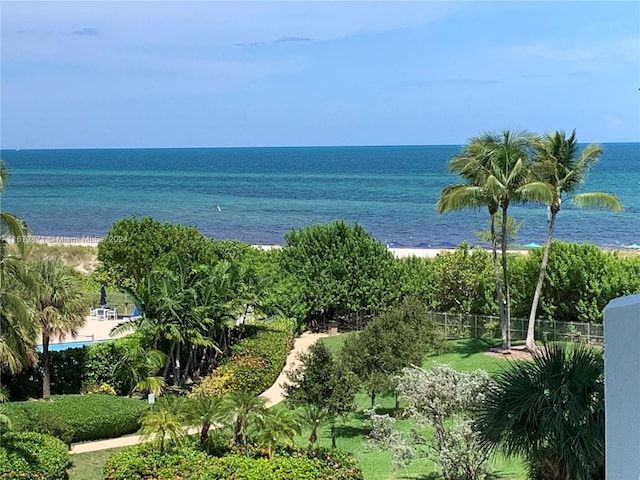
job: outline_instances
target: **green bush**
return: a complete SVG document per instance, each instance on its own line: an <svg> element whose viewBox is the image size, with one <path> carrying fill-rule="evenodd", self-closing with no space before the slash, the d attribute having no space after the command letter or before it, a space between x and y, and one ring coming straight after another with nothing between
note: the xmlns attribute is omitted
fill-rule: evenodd
<svg viewBox="0 0 640 480"><path fill-rule="evenodd" d="M89 395L74 395L54 396L46 400L25 402L13 402L6 404L7 415L13 420L16 429L25 430L32 418L47 414L60 417L74 430L73 442L120 437L118 436L136 432L140 425L140 416L148 407L147 403L141 400L122 397L115 397L111 395L91 394Z"/></svg>
<svg viewBox="0 0 640 480"><path fill-rule="evenodd" d="M4 480L24 480L28 479L51 480L62 480L67 479L67 469L70 463L67 446L60 440L47 435L33 432L10 432L3 435L0 444L0 478Z"/></svg>
<svg viewBox="0 0 640 480"><path fill-rule="evenodd" d="M231 347L228 355L217 369L202 382L199 386L194 389L195 393L204 393L208 395L221 395L231 391L241 391L258 395L271 386L278 376L286 361L296 324L293 319L277 319L271 322L263 324L245 326L251 332L247 337L239 341Z"/></svg>
<svg viewBox="0 0 640 480"><path fill-rule="evenodd" d="M67 445L71 445L75 434L74 428L68 424L60 414L49 411L43 410L34 412L29 416L23 429L27 431L35 432L49 435L58 438Z"/></svg>
<svg viewBox="0 0 640 480"><path fill-rule="evenodd" d="M231 479L238 480L362 480L362 474L355 460L344 453L336 450L308 450L296 449L278 452L271 458L267 458L263 450L256 448L234 453L229 453L221 457L212 457L197 449L196 443L187 443L162 454L148 445L139 445L121 450L107 460L104 471L106 480L128 480L166 478L187 478L191 480Z"/></svg>

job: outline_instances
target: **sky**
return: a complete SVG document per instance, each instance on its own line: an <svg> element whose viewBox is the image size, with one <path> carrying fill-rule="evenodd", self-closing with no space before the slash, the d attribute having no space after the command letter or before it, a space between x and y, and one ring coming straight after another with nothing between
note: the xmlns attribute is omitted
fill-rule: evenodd
<svg viewBox="0 0 640 480"><path fill-rule="evenodd" d="M38 2L3 0L0 4L0 149L362 145L460 145L481 132L520 128L539 133L576 130L580 142L640 142L640 2L634 1L532 1L469 2L441 1L386 2L296 1L219 2L215 1L44 1Z"/></svg>

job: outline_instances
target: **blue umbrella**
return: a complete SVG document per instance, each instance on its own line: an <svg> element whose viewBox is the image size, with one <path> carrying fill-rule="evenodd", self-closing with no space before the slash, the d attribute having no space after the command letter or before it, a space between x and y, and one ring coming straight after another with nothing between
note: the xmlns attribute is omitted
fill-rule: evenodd
<svg viewBox="0 0 640 480"><path fill-rule="evenodd" d="M540 248L543 246L534 242L530 242L530 243L524 245L524 247L529 248Z"/></svg>
<svg viewBox="0 0 640 480"><path fill-rule="evenodd" d="M640 249L640 245L639 245L635 243L632 244L625 247L631 249Z"/></svg>
<svg viewBox="0 0 640 480"><path fill-rule="evenodd" d="M104 286L102 286L100 290L100 305L101 307L105 307L107 305L106 290Z"/></svg>
<svg viewBox="0 0 640 480"><path fill-rule="evenodd" d="M429 244L424 242L422 242L418 244L417 243L416 248L431 248L433 247Z"/></svg>

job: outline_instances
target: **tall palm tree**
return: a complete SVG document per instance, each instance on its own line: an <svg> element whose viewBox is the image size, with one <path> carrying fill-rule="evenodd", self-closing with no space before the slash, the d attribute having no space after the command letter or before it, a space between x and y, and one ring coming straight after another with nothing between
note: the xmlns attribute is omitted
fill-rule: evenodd
<svg viewBox="0 0 640 480"><path fill-rule="evenodd" d="M543 251L542 260L538 279L532 302L526 340L526 347L532 352L535 348L535 320L544 281L555 223L563 201L563 197L569 197L575 206L581 208L600 208L615 211L619 211L624 208L615 195L602 192L588 192L577 194L575 193L584 183L592 166L597 162L602 153L602 148L596 144L590 144L579 153L575 129L567 139L564 132L558 131L545 135L536 144L536 162L533 167L535 173L540 181L532 183L533 187L546 184L551 193L551 198L547 203L549 210L549 219L547 236Z"/></svg>
<svg viewBox="0 0 640 480"><path fill-rule="evenodd" d="M50 397L49 346L50 340L56 336L61 338L69 334L74 338L77 336L79 328L84 325L88 304L77 275L70 267L49 260L32 262L31 268L36 284L32 294L34 309L33 316L41 331L43 348L42 357L43 383L43 398Z"/></svg>
<svg viewBox="0 0 640 480"><path fill-rule="evenodd" d="M529 478L545 480L592 480L601 470L604 464L604 369L602 353L589 346L580 344L570 347L548 346L535 355L532 362L513 362L510 368L499 374L494 385L485 393L485 399L480 408L477 421L483 444L490 449L497 449L508 456L523 456L529 471Z"/></svg>
<svg viewBox="0 0 640 480"><path fill-rule="evenodd" d="M500 133L486 133L478 137L473 138L463 150L462 154L452 158L449 163L449 169L457 173L466 181L464 184L452 185L444 189L436 206L439 213L467 208L478 208L486 206L489 210L497 297L501 318L502 348L508 351L511 347L510 318L511 320L509 282L507 262L508 218L508 208L513 203L532 201L539 201L549 198L548 188L542 184L529 185L532 181L529 168L532 158L532 146L536 136L525 132L504 130ZM499 269L497 259L497 236L495 232L495 215L499 210L502 214L500 243L501 257L501 273Z"/></svg>
<svg viewBox="0 0 640 480"><path fill-rule="evenodd" d="M33 286L33 282L24 264L23 258L26 252L26 246L25 239L29 233L26 224L19 218L9 213L0 211L0 371L6 368L13 373L17 372L27 365L31 365L37 363L37 356L35 352L37 329L30 316L29 308L22 291ZM0 159L0 208L1 206L1 196L9 176L9 172L4 162ZM13 240L18 249L19 256L10 255L7 250L8 238Z"/></svg>

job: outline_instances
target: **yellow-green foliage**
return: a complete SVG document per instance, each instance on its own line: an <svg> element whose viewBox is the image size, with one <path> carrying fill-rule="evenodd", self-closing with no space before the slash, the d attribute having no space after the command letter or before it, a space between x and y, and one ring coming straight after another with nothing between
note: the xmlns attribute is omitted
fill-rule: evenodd
<svg viewBox="0 0 640 480"><path fill-rule="evenodd" d="M83 389L83 393L91 394L95 394L116 395L116 391L112 386L107 383L103 383L99 384L89 384Z"/></svg>
<svg viewBox="0 0 640 480"><path fill-rule="evenodd" d="M284 366L296 325L293 319L280 318L268 323L246 326L250 334L241 340L230 349L230 353L213 373L204 379L201 384L194 388L193 393L197 395L211 395L218 396L233 391L241 391L249 393L258 394L270 387Z"/></svg>

